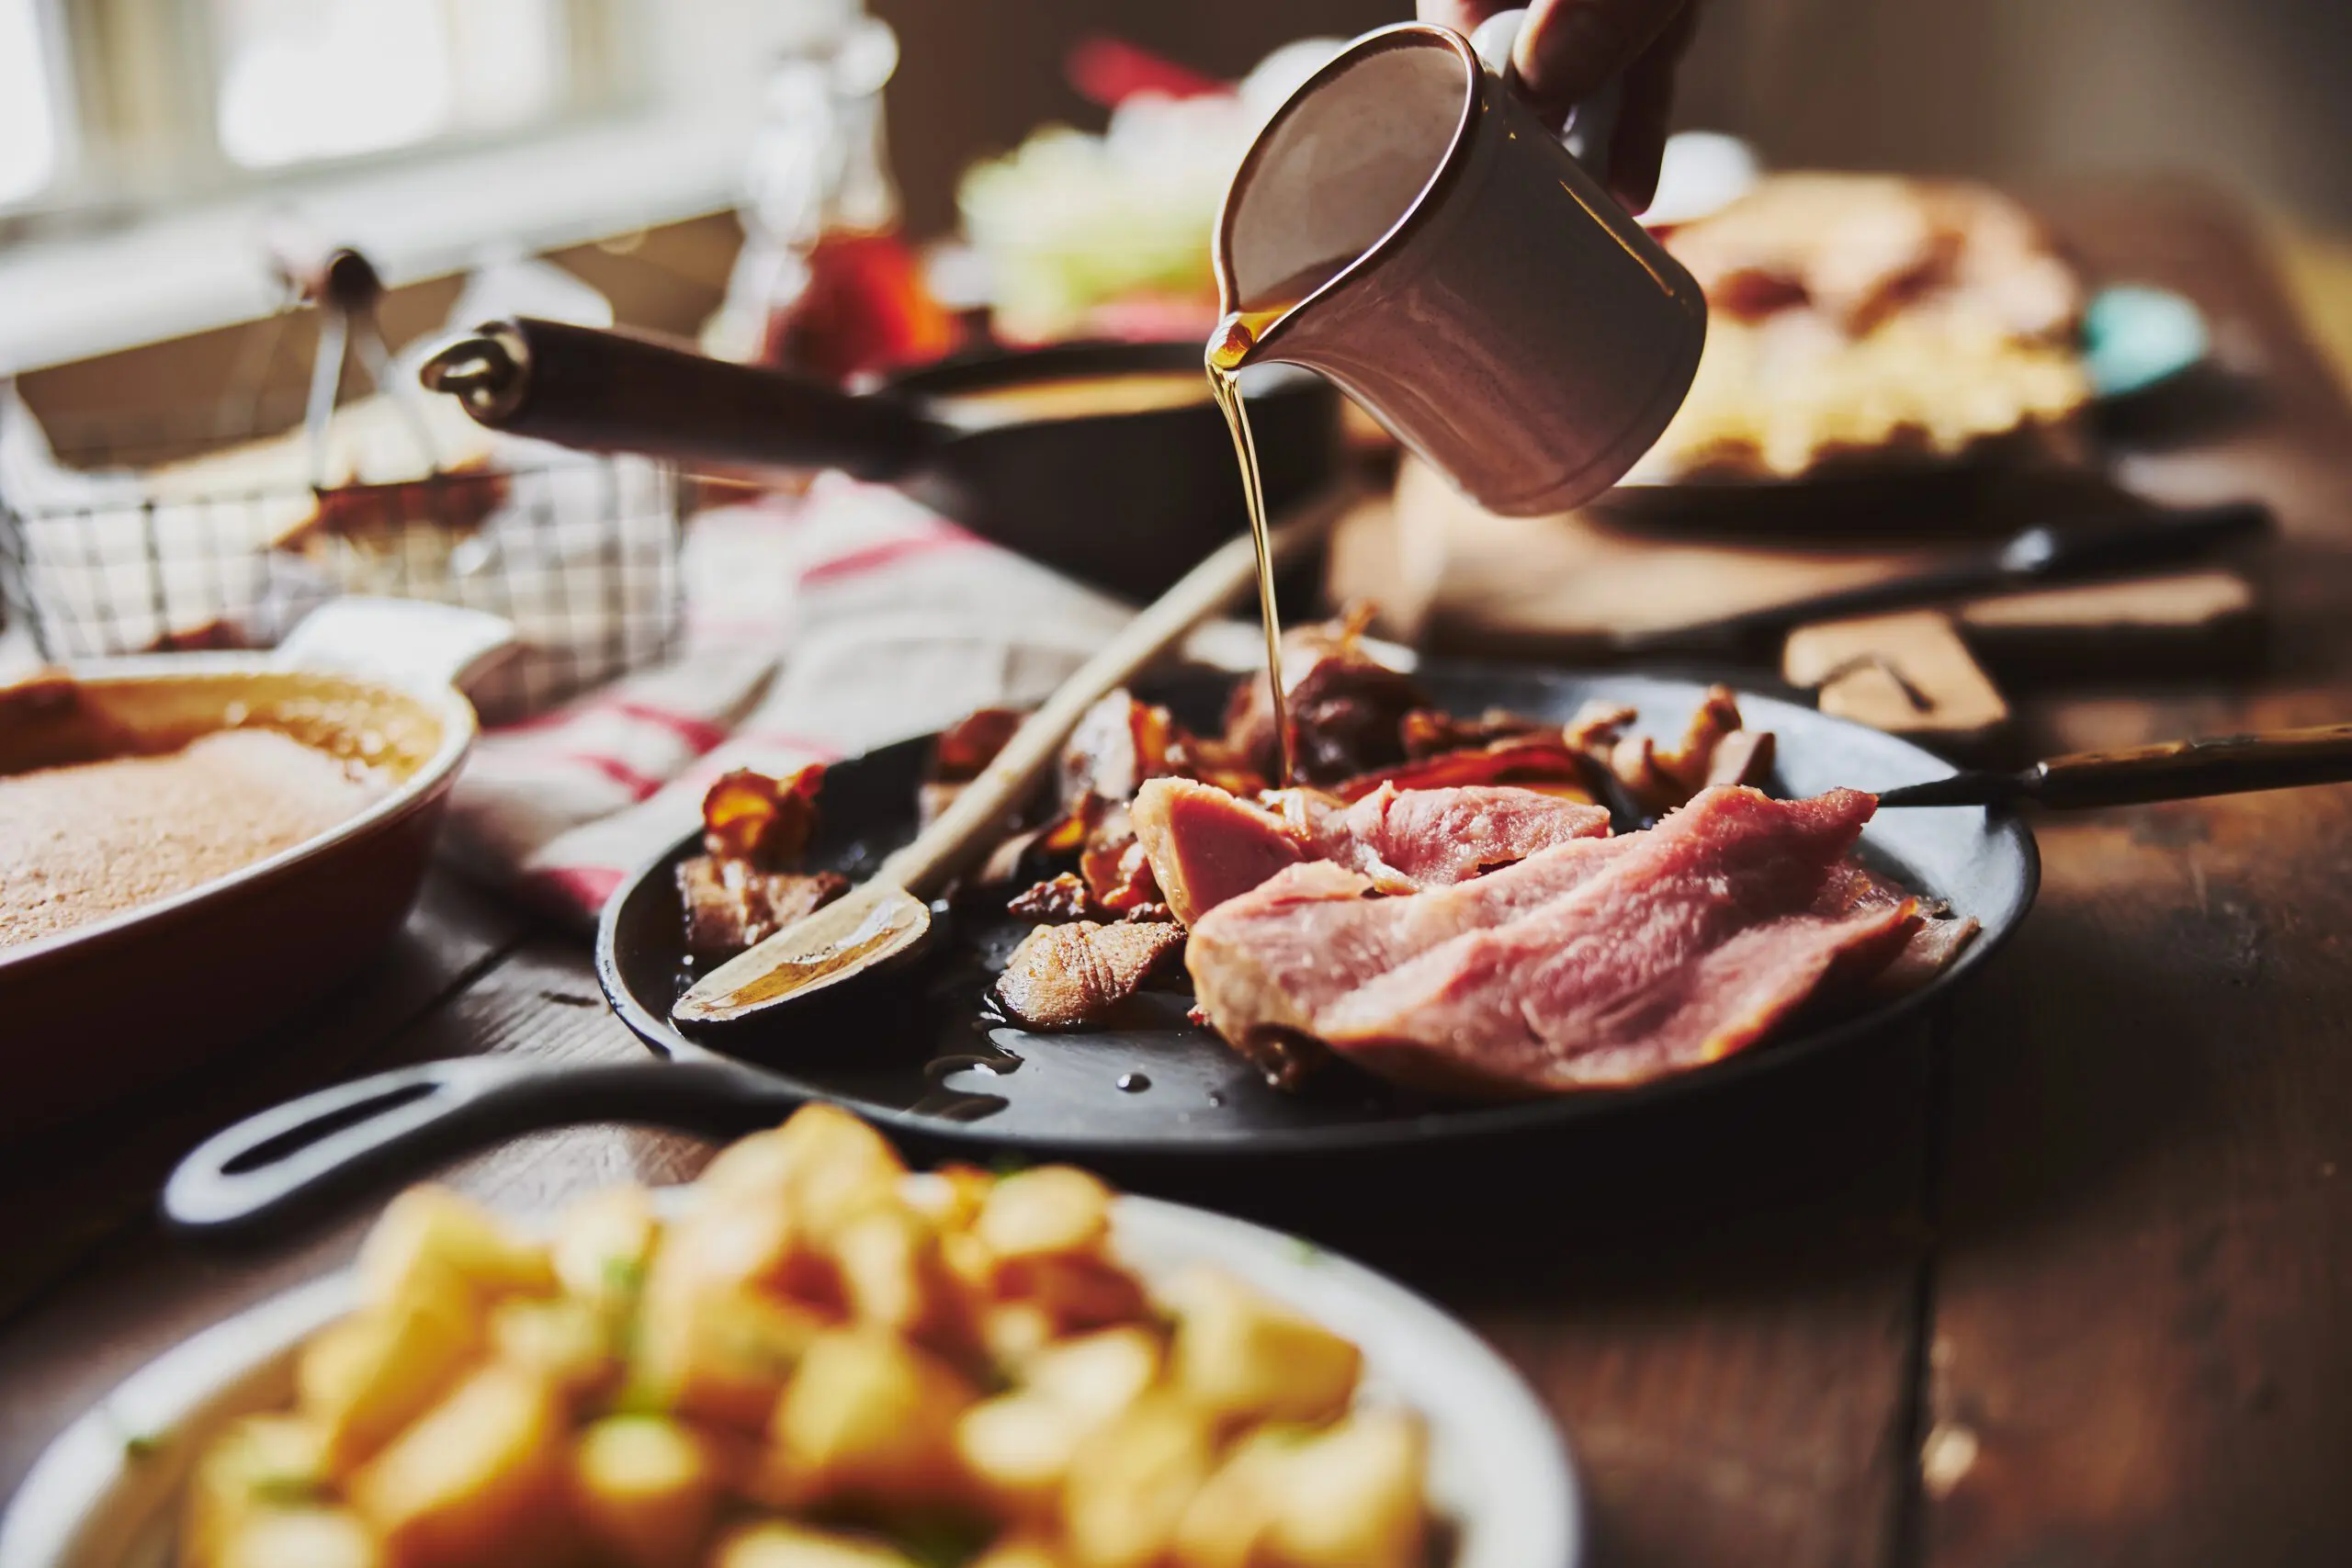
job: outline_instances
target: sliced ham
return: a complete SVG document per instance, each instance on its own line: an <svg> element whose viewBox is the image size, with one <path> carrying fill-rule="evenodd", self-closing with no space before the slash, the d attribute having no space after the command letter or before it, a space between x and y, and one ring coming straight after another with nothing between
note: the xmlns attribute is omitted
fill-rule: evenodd
<svg viewBox="0 0 2352 1568"><path fill-rule="evenodd" d="M1301 861L1328 861L1362 875L1373 891L1403 892L1450 886L1560 843L1604 835L1610 824L1606 809L1528 790L1500 786L1404 791L1384 785L1349 806L1306 791L1283 792L1279 813L1192 780L1151 780L1139 792L1132 810L1136 833L1170 908L1186 924Z"/></svg>
<svg viewBox="0 0 2352 1568"><path fill-rule="evenodd" d="M1187 926L1208 909L1254 887L1285 867L1307 857L1299 835L1278 816L1216 787L1179 777L1149 780L1138 792L1131 808L1132 825L1170 911Z"/></svg>
<svg viewBox="0 0 2352 1568"><path fill-rule="evenodd" d="M1303 795L1303 826L1315 854L1365 875L1383 892L1413 891L1464 882L1495 866L1511 863L1557 843L1607 836L1611 826L1608 809L1521 788L1493 785L1405 791L1386 784L1345 807L1326 807Z"/></svg>
<svg viewBox="0 0 2352 1568"><path fill-rule="evenodd" d="M1223 1035L1248 1049L1257 1033L1308 1035L1385 1078L1450 1091L1525 1094L1636 1082L1724 1056L1753 1043L1828 983L1870 976L1896 954L1919 923L1914 901L1858 898L1843 862L1876 804L1869 795L1839 790L1810 801L1777 802L1749 788L1712 787L1648 832L1554 846L1510 868L1438 892L1369 900L1370 882L1329 865L1291 871L1200 921L1187 959L1204 1010Z"/></svg>

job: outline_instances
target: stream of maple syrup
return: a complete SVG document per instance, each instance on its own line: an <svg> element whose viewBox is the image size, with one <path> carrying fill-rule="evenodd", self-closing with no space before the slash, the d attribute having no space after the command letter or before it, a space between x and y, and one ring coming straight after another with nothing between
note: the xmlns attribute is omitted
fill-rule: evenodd
<svg viewBox="0 0 2352 1568"><path fill-rule="evenodd" d="M1281 633L1275 599L1270 536L1259 462L1238 374L1263 330L1289 308L1285 305L1228 313L1212 333L1204 355L1204 367L1213 396L1225 417L1236 450L1254 546L1260 605L1267 654L1269 692L1279 748L1281 788L1292 787L1294 739L1290 727L1281 659Z"/></svg>

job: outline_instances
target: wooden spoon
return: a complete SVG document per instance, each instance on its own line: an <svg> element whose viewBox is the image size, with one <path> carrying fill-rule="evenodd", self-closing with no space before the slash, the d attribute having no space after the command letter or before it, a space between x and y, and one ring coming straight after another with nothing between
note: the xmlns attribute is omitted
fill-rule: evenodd
<svg viewBox="0 0 2352 1568"><path fill-rule="evenodd" d="M911 953L930 931L929 901L997 841L1009 818L1056 760L1079 719L1103 695L1129 681L1198 625L1247 590L1255 580L1254 543L1244 534L1227 541L1138 615L1059 687L936 820L883 863L872 878L835 902L767 938L705 976L673 1005L671 1019L684 1028L725 1024L753 1018ZM1354 497L1342 486L1303 503L1269 532L1277 564L1293 558L1325 534Z"/></svg>
<svg viewBox="0 0 2352 1568"><path fill-rule="evenodd" d="M2116 751L2077 753L2046 760L2013 773L1980 770L1885 791L1877 797L1880 807L1984 806L2028 801L2051 808L2074 809L2191 798L2352 781L2352 723L2165 743Z"/></svg>

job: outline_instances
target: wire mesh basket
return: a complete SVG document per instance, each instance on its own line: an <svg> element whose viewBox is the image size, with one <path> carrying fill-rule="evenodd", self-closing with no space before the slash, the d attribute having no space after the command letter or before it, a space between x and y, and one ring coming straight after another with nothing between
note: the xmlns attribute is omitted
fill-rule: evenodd
<svg viewBox="0 0 2352 1568"><path fill-rule="evenodd" d="M636 457L589 457L532 445L526 463L512 452L420 478L317 487L278 480L244 487L231 483L217 419L198 432L168 418L119 420L54 440L55 471L68 481L0 495L0 594L43 659L58 661L198 648L271 648L310 610L338 593L382 594L437 601L492 612L515 623L524 649L472 694L487 722L512 720L656 660L673 646L680 626L679 547L689 484L670 467Z"/></svg>

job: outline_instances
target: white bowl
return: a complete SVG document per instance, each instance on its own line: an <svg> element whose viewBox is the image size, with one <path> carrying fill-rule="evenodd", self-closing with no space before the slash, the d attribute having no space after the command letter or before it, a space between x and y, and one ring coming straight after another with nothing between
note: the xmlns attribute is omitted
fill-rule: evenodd
<svg viewBox="0 0 2352 1568"><path fill-rule="evenodd" d="M1204 1211L1144 1198L1119 1199L1114 1231L1119 1254L1148 1280L1162 1280L1188 1264L1212 1263L1351 1339L1365 1352L1367 1401L1399 1404L1420 1413L1430 1433L1430 1499L1458 1531L1453 1568L1576 1568L1584 1562L1581 1495L1565 1447L1548 1416L1519 1376L1477 1337L1424 1300L1374 1272L1289 1235ZM192 1337L132 1375L55 1439L28 1477L0 1527L0 1568L162 1568L170 1562L180 1486L208 1437L235 1416L289 1404L293 1352L305 1337L354 1306L355 1280L347 1269L286 1292Z"/></svg>

